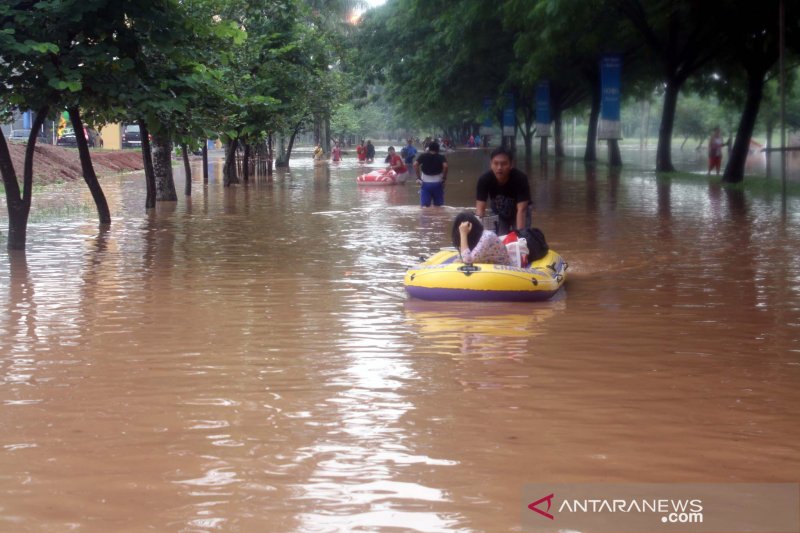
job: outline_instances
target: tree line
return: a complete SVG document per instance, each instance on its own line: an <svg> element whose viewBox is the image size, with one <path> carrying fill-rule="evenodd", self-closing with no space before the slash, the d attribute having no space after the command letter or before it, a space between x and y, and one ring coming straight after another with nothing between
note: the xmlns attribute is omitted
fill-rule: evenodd
<svg viewBox="0 0 800 533"><path fill-rule="evenodd" d="M9 215L8 248L24 249L31 202L36 133L44 121L67 110L74 128L84 177L94 199L101 224L110 223L111 216L82 132L84 124L133 123L140 125L146 188L145 209L178 198L171 176L172 145L181 145L184 156L206 138L220 138L225 145L224 185L248 180L255 160L287 164L296 134L311 126L327 151L331 133L342 136L369 123L386 122L386 130L434 124L449 132L476 130L484 118L483 99L491 96L497 104L489 113L502 114L502 95L513 94L517 108L517 131L531 157L537 109L533 90L540 80L549 80L555 156L564 156L563 116L586 114L588 125L584 160L596 162L596 132L600 106L600 56L611 52L623 58L623 93L633 100L662 99L656 170L672 171L671 146L679 95L685 91L711 96L740 112L724 180L740 182L755 121L765 97L772 98L778 51L778 0L766 0L757 4L740 0L502 0L495 1L394 0L368 11L356 27L346 21L353 8L365 6L355 0L6 0L0 4L0 120L22 110L35 112L22 170L13 167L5 137L0 132L0 165ZM800 2L783 0L789 71L794 74L800 43ZM391 102L393 113L387 118L380 102ZM185 194L191 194L191 179L187 179ZM678 130L698 127L679 123Z"/></svg>
<svg viewBox="0 0 800 533"><path fill-rule="evenodd" d="M94 198L101 224L109 224L112 216L93 167L82 127L121 122L140 125L147 194L144 208L153 208L156 201L178 199L171 173L172 143L181 145L188 172L188 151L202 143L205 157L205 138L220 138L226 146L225 186L249 179L251 150L272 161L273 139L285 135L291 139L307 124L321 124L330 119L331 108L345 98L347 73L342 63L348 51L346 14L360 2L337 0L6 0L0 6L0 119L8 119L15 112L32 110L34 116L20 181L4 137L0 131L0 166L9 214L8 249L24 249L31 202L36 135L44 121L67 110L74 128L84 178ZM237 149L244 153L243 165L236 167ZM191 194L191 178L187 176L185 194Z"/></svg>
<svg viewBox="0 0 800 533"><path fill-rule="evenodd" d="M516 105L516 131L524 140L526 157L531 158L536 116L535 87L540 81L548 80L555 156L564 157L563 117L567 114L586 116L588 127L583 160L594 163L597 158L597 127L601 101L600 58L606 54L618 54L622 59L622 88L628 102L649 101L656 95L662 100L656 162L656 171L674 171L671 152L679 94L688 92L712 97L738 114L732 148L723 179L728 182L741 182L750 139L766 93L770 103L766 122L769 133L775 128L775 88L779 47L779 9L782 2L789 82L794 80L800 47L800 2L771 0L755 3L738 0L697 1L691 0L465 0L455 3L443 0L393 0L367 13L359 34L364 83L380 85L404 120L438 124L442 130L477 130L483 118L482 102L488 97L496 103L491 112L500 123L504 94L512 94ZM621 164L618 149L611 154L611 163ZM687 123L680 123L679 130L686 131ZM706 134L713 124L705 124Z"/></svg>

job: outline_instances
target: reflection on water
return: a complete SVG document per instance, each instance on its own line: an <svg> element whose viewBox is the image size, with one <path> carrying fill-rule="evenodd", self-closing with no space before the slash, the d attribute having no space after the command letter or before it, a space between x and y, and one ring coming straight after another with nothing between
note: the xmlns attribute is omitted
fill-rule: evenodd
<svg viewBox="0 0 800 533"><path fill-rule="evenodd" d="M432 351L452 355L458 348L462 359L485 360L500 358L518 358L534 356L536 351L532 345L536 337L545 333L548 321L559 307L563 308L563 290L550 302L536 306L512 304L461 302L430 302L411 299L405 303L406 318L410 329L416 332Z"/></svg>
<svg viewBox="0 0 800 533"><path fill-rule="evenodd" d="M797 199L750 195L701 182L661 182L648 172L593 167L572 159L530 169L536 224L571 265L567 285L553 301L527 304L408 301L401 283L406 268L448 243L452 218L474 202L474 180L488 166L485 151L449 154L451 169L444 208L419 209L416 185L358 188L355 177L370 168L351 160L318 164L300 155L290 168L225 190L220 165L212 160L207 187L198 168L192 196L144 214L144 185L139 174L103 180L115 221L101 230L91 216L91 198L79 184L37 194L27 253L0 254L0 400L4 407L0 461L1 531L339 531L356 530L491 531L520 529L519 497L524 483L587 481L796 481L798 446L800 275Z"/></svg>

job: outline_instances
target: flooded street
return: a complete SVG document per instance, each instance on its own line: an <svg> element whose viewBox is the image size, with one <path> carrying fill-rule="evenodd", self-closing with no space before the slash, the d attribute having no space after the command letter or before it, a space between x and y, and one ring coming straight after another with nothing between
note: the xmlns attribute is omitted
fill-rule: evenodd
<svg viewBox="0 0 800 533"><path fill-rule="evenodd" d="M516 304L409 301L402 287L404 270L449 242L450 223L461 208L474 205L475 178L489 165L485 151L451 153L445 208L420 210L416 185L358 188L354 179L364 169L353 162L315 164L299 153L290 172L224 190L219 161L213 163L207 189L196 166L192 197L144 214L144 178L137 174L102 180L114 220L109 230L99 232L91 196L81 182L35 192L26 255L0 254L0 532L265 531L521 531L522 486L534 482L797 482L800 467L800 198L730 191L701 180L661 181L632 164L619 172L570 160L530 171L536 224L570 265L566 286L551 302ZM183 191L183 171L176 166L176 187Z"/></svg>

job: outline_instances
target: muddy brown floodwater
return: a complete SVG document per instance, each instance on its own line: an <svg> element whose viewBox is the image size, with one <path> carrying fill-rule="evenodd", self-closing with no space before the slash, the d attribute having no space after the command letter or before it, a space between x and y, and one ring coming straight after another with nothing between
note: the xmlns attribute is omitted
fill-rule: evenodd
<svg viewBox="0 0 800 533"><path fill-rule="evenodd" d="M361 168L351 161L314 165L302 154L289 173L225 191L216 162L207 188L195 177L193 196L144 215L144 182L139 174L103 180L114 218L111 229L99 232L89 193L78 183L36 192L27 255L0 255L0 531L138 532L143 531L520 531L522 486L531 483L598 482L796 482L800 477L800 207L798 199L727 191L702 180L657 181L651 172L627 168L620 173L602 166L590 171L572 161L531 171L536 224L570 264L567 286L553 301L533 304L437 303L407 300L401 284L406 267L447 243L450 222L460 207L472 205L475 177L489 164L484 151L451 153L446 208L419 210L416 187L358 188L354 181ZM181 170L176 168L177 189L183 191Z"/></svg>

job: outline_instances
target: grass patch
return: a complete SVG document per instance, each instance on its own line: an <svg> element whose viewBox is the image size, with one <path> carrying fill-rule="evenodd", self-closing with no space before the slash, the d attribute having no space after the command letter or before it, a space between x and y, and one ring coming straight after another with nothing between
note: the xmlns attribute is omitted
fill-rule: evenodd
<svg viewBox="0 0 800 533"><path fill-rule="evenodd" d="M38 178L34 176L33 192L35 197L37 191L49 191L64 185L68 183L72 183L72 181L66 180L60 178L54 181L47 183L42 183L36 179ZM5 196L5 189L4 182L0 179L0 195ZM22 183L23 182L19 181L20 191L22 188ZM41 179L45 179L41 176L37 177Z"/></svg>
<svg viewBox="0 0 800 533"><path fill-rule="evenodd" d="M738 190L753 194L783 194L783 185L780 179L772 178L768 178L761 176L746 175L742 182L734 184L723 182L721 175L708 175L702 172L698 173L678 171L672 172L656 172L656 179L661 182L704 183L715 184L731 190ZM787 181L786 186L786 194L792 196L800 196L800 183L793 181Z"/></svg>

